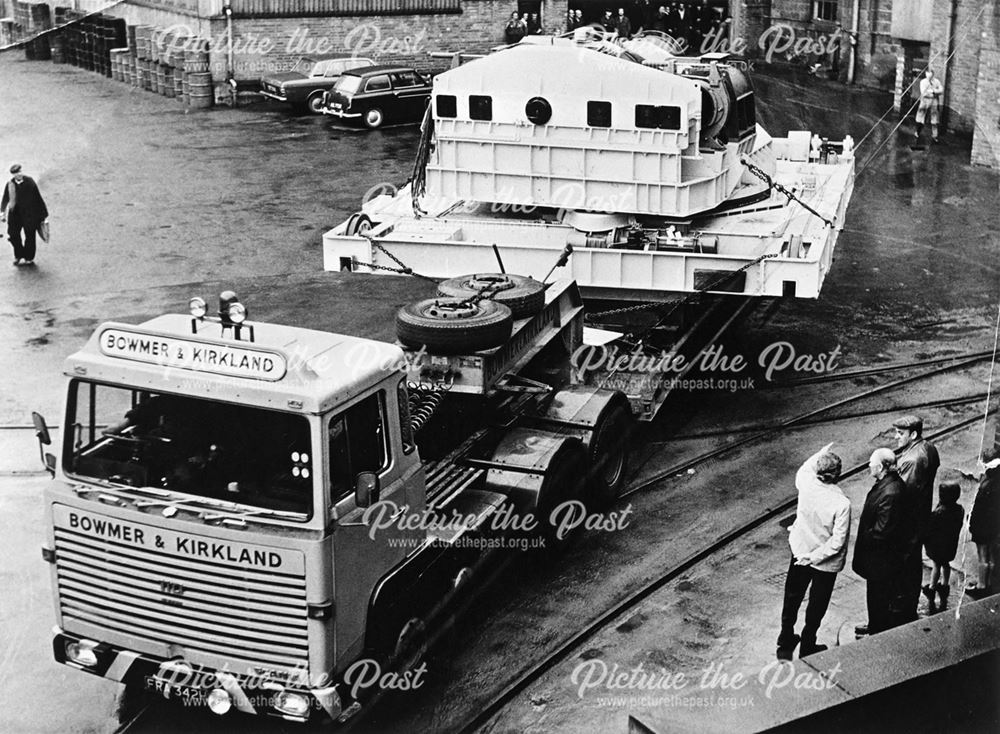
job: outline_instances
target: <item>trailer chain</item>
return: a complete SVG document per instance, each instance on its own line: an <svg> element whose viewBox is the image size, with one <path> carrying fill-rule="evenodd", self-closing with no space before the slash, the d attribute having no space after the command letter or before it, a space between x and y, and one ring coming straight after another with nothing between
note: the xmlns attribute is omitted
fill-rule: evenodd
<svg viewBox="0 0 1000 734"><path fill-rule="evenodd" d="M781 184L774 181L771 176L749 160L746 156L742 156L741 161L748 170L768 185L768 187L777 191L787 197L789 201L794 201L818 218L831 228L835 227L834 222L824 216L807 204L793 192L788 189Z"/></svg>
<svg viewBox="0 0 1000 734"><path fill-rule="evenodd" d="M664 305L660 302L645 302L636 305L594 313L587 313L584 318L588 323L606 317L627 313L638 312L653 309Z"/></svg>
<svg viewBox="0 0 1000 734"><path fill-rule="evenodd" d="M629 334L630 338L641 342L652 332L663 324L676 310L690 302L693 298L711 290L718 285L731 279L740 273L748 270L766 260L778 257L780 253L767 253L759 257L735 270L727 272L715 280L688 294L676 303L667 311L660 318L655 324L640 331Z"/></svg>
<svg viewBox="0 0 1000 734"><path fill-rule="evenodd" d="M388 266L375 264L362 261L355 257L352 257L352 265L360 265L375 270L380 270L417 277L434 283L438 283L437 279L415 272L381 244L375 240L375 238L367 232L359 232L358 234L366 239L370 246L381 252L397 264L400 268L395 268Z"/></svg>

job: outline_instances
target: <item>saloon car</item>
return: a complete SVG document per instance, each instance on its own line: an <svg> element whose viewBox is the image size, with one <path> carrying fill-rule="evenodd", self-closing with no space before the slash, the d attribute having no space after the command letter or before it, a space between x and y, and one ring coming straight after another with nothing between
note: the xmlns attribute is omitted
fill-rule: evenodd
<svg viewBox="0 0 1000 734"><path fill-rule="evenodd" d="M370 67L374 63L371 59L343 54L306 56L301 57L289 72L271 74L261 78L261 93L266 97L290 104L299 109L306 109L315 114L320 113L323 102L324 94L334 87L343 72L361 67Z"/></svg>
<svg viewBox="0 0 1000 734"><path fill-rule="evenodd" d="M387 123L408 123L419 122L423 117L432 92L431 80L423 76L411 67L387 65L350 70L342 75L328 95L322 112L342 119L359 120L370 129L378 128Z"/></svg>

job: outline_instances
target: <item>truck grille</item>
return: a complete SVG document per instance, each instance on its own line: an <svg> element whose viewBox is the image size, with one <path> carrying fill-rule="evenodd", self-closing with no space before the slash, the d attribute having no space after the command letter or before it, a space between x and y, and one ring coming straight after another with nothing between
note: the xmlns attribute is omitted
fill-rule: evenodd
<svg viewBox="0 0 1000 734"><path fill-rule="evenodd" d="M77 620L131 637L182 647L186 658L193 652L254 665L294 668L307 666L308 654L306 592L304 575L252 569L181 556L93 537L65 528L55 527L56 559L59 598L65 625Z"/></svg>

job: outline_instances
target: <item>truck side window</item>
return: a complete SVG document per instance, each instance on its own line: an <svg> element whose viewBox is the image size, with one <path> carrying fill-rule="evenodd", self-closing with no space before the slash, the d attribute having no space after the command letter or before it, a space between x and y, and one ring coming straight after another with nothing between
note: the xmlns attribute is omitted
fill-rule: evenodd
<svg viewBox="0 0 1000 734"><path fill-rule="evenodd" d="M332 499L338 501L352 492L357 474L364 471L381 472L388 464L388 454L386 444L384 393L380 392L370 396L348 409L342 414L331 419L328 431L331 491Z"/></svg>

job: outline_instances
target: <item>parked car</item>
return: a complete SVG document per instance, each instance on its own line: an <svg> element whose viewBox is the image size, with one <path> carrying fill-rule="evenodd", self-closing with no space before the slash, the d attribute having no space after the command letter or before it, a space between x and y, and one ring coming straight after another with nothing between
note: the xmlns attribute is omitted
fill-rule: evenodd
<svg viewBox="0 0 1000 734"><path fill-rule="evenodd" d="M332 89L344 71L361 67L370 67L374 63L371 59L351 56L346 54L304 56L297 61L291 71L272 74L261 78L261 93L266 97L290 104L298 108L306 108L314 114L320 113L325 93Z"/></svg>
<svg viewBox="0 0 1000 734"><path fill-rule="evenodd" d="M419 122L423 117L432 92L431 80L423 76L410 67L386 65L351 70L343 74L327 97L327 101L322 113L345 119L359 120L370 129L381 127L386 122L400 123Z"/></svg>

